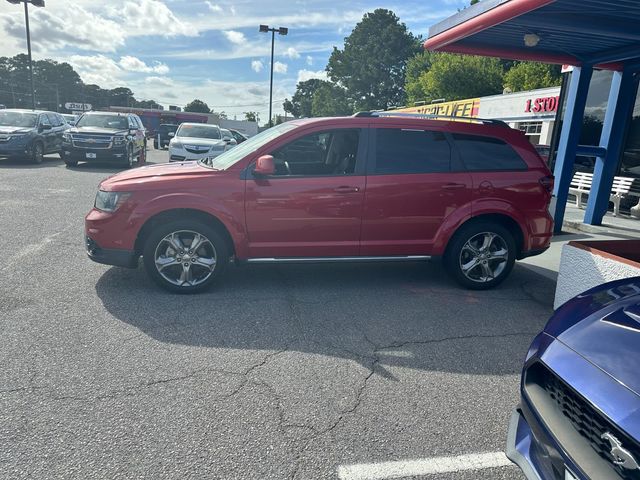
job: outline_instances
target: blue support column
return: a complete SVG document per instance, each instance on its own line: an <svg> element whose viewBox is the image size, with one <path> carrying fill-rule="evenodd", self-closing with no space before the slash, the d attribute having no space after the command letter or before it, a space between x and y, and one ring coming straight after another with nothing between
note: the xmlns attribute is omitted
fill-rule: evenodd
<svg viewBox="0 0 640 480"><path fill-rule="evenodd" d="M581 67L574 67L567 95L567 100L554 172L555 180L554 193L556 197L556 203L554 215L554 233L561 233L569 189L573 173L573 167L582 127L585 107L593 70L592 65L585 65Z"/></svg>
<svg viewBox="0 0 640 480"><path fill-rule="evenodd" d="M600 225L607 211L612 184L624 146L624 141L630 114L635 102L635 92L636 86L632 71L614 72L600 143L600 147L606 147L606 153L604 157L597 157L592 186L585 215L584 222L593 225Z"/></svg>

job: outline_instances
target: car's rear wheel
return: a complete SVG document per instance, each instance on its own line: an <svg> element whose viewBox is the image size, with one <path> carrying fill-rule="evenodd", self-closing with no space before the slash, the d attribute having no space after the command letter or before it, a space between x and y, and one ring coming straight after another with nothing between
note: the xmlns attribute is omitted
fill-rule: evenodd
<svg viewBox="0 0 640 480"><path fill-rule="evenodd" d="M40 142L38 141L33 143L31 150L31 161L34 163L38 164L42 163L44 155L44 145Z"/></svg>
<svg viewBox="0 0 640 480"><path fill-rule="evenodd" d="M455 234L447 248L444 261L447 270L459 284L470 289L480 290L493 288L505 280L513 268L516 257L516 246L514 238L510 231L499 224L488 222L474 222L464 226Z"/></svg>
<svg viewBox="0 0 640 480"><path fill-rule="evenodd" d="M143 253L143 262L150 277L160 286L170 291L178 293L195 293L208 289L224 272L229 262L229 250L223 237L213 228L196 220L181 220L162 225L153 230L145 242Z"/></svg>
<svg viewBox="0 0 640 480"><path fill-rule="evenodd" d="M64 160L65 165L69 168L74 167L78 165L78 161L68 160Z"/></svg>

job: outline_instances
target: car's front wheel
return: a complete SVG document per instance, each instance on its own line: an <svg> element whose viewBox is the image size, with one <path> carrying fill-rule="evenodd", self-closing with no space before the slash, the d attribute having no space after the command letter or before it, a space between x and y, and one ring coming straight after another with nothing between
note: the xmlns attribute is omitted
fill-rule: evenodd
<svg viewBox="0 0 640 480"><path fill-rule="evenodd" d="M514 265L516 257L516 245L513 235L505 228L497 223L485 222L475 222L464 226L455 234L447 248L444 261L447 270L459 284L470 289L480 290L493 288L502 282L510 273Z"/></svg>
<svg viewBox="0 0 640 480"><path fill-rule="evenodd" d="M39 164L43 162L44 152L44 146L42 142L38 141L37 141L33 143L31 150L31 161L34 163Z"/></svg>
<svg viewBox="0 0 640 480"><path fill-rule="evenodd" d="M213 228L196 220L180 220L161 225L151 232L145 243L143 253L143 262L150 277L160 286L170 291L178 293L196 293L207 289L223 274L229 262L229 250L223 237Z"/></svg>

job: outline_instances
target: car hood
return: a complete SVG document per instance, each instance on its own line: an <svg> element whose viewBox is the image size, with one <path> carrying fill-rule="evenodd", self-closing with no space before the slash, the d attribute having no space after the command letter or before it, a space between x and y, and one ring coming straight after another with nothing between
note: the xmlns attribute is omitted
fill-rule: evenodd
<svg viewBox="0 0 640 480"><path fill-rule="evenodd" d="M209 146L216 146L225 145L224 141L220 139L213 139L190 137L172 137L177 141L178 141L184 145Z"/></svg>
<svg viewBox="0 0 640 480"><path fill-rule="evenodd" d="M25 133L29 133L33 131L35 129L28 127L22 127L4 126L0 126L0 134L6 134Z"/></svg>
<svg viewBox="0 0 640 480"><path fill-rule="evenodd" d="M119 173L106 179L101 183L100 188L104 190L118 190L135 189L135 185L142 185L169 178L182 177L192 177L209 176L221 173L221 171L202 166L195 162L177 162L173 163L150 165L137 168Z"/></svg>
<svg viewBox="0 0 640 480"><path fill-rule="evenodd" d="M67 132L72 134L76 133L99 134L111 135L118 134L124 134L129 131L125 129L119 129L96 127L92 127L86 126L88 127L74 127L67 130Z"/></svg>
<svg viewBox="0 0 640 480"><path fill-rule="evenodd" d="M588 291L572 300L559 309L544 330L565 345L636 393L640 396L640 373L637 366L637 362L640 355L640 277L605 284Z"/></svg>

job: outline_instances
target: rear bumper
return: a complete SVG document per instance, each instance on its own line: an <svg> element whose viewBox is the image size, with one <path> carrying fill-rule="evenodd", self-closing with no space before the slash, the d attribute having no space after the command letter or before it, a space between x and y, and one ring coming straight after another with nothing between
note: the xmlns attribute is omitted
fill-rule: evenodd
<svg viewBox="0 0 640 480"><path fill-rule="evenodd" d="M95 262L103 264L129 268L137 268L139 256L133 251L121 249L103 249L92 239L86 235L85 240L85 247L89 258Z"/></svg>
<svg viewBox="0 0 640 480"><path fill-rule="evenodd" d="M518 260L521 260L530 257L536 256L542 254L547 251L549 248L547 245L547 247L539 249L527 251L528 252L521 252L519 256L518 255Z"/></svg>

